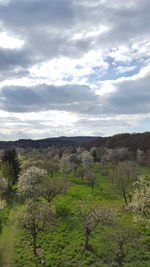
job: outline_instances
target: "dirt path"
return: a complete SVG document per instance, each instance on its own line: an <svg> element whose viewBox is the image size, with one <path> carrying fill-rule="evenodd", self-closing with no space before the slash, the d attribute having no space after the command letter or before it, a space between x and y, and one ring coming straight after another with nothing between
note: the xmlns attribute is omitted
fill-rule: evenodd
<svg viewBox="0 0 150 267"><path fill-rule="evenodd" d="M14 209L12 209L10 213L10 217L9 221L6 226L3 227L3 229L2 233L0 237L0 266L3 267L12 267L12 258L14 250L15 240L16 229L17 225L16 214L16 210Z"/></svg>

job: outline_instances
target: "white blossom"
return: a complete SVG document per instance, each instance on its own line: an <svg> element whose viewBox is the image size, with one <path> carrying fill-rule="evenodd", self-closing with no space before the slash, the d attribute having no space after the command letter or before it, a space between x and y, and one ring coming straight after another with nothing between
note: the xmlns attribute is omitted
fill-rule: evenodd
<svg viewBox="0 0 150 267"><path fill-rule="evenodd" d="M130 205L131 208L134 214L134 219L137 221L141 221L145 222L150 223L150 176L148 177L147 177L143 175L141 176L139 176L137 181L134 184L135 189L133 194L132 201Z"/></svg>
<svg viewBox="0 0 150 267"><path fill-rule="evenodd" d="M38 168L39 167L31 167L24 172L24 173L19 176L18 187L18 195L23 196L29 196L33 194L33 195L37 193L38 186L43 178L48 174L46 170Z"/></svg>

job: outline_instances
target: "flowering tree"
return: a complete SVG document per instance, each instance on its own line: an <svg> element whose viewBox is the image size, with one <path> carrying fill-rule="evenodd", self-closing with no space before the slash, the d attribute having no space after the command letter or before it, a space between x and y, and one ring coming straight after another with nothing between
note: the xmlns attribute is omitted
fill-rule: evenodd
<svg viewBox="0 0 150 267"><path fill-rule="evenodd" d="M6 201L0 198L0 211L5 207L6 203ZM0 220L0 233L2 229L2 224L3 222L1 217Z"/></svg>
<svg viewBox="0 0 150 267"><path fill-rule="evenodd" d="M92 167L93 165L94 159L90 153L91 152L85 151L84 151L80 154L80 158L84 168L86 169Z"/></svg>
<svg viewBox="0 0 150 267"><path fill-rule="evenodd" d="M35 199L41 197L45 198L49 203L52 201L55 196L61 193L65 193L68 187L68 183L66 179L60 178L50 178L46 170L35 167L31 167L25 171L19 178L18 187L18 195L22 197Z"/></svg>
<svg viewBox="0 0 150 267"><path fill-rule="evenodd" d="M144 176L139 176L137 180L134 184L135 189L133 193L132 201L130 205L131 208L134 214L134 216L135 220L150 223L150 176L147 177L143 175Z"/></svg>
<svg viewBox="0 0 150 267"><path fill-rule="evenodd" d="M1 210L5 207L6 203L6 201L1 199L0 200L0 210Z"/></svg>
<svg viewBox="0 0 150 267"><path fill-rule="evenodd" d="M11 190L12 186L12 170L11 166L7 163L3 162L1 162L0 167L0 191Z"/></svg>
<svg viewBox="0 0 150 267"><path fill-rule="evenodd" d="M59 163L60 170L65 176L69 176L68 175L72 170L72 165L70 161L69 154L63 154L63 155Z"/></svg>
<svg viewBox="0 0 150 267"><path fill-rule="evenodd" d="M38 196L40 192L40 189L42 181L43 181L48 174L47 171L44 170L37 167L31 167L24 172L24 173L19 176L18 187L18 195L24 197L31 197L33 198Z"/></svg>
<svg viewBox="0 0 150 267"><path fill-rule="evenodd" d="M8 181L2 174L1 172L0 174L0 193L8 189Z"/></svg>

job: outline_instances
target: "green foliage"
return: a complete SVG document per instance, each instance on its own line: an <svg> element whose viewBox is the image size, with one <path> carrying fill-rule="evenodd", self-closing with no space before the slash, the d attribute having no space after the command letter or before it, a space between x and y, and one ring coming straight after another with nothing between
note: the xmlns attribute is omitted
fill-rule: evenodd
<svg viewBox="0 0 150 267"><path fill-rule="evenodd" d="M11 181L13 185L15 184L18 179L19 174L20 170L19 162L18 160L17 153L15 148L10 148L6 150L5 150L3 155L2 158L2 162L7 164L9 167L9 173L10 173L9 177L11 177Z"/></svg>

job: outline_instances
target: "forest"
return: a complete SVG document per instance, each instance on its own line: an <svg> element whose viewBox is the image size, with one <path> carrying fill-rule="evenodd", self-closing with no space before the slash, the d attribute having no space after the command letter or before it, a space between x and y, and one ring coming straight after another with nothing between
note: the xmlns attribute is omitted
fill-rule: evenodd
<svg viewBox="0 0 150 267"><path fill-rule="evenodd" d="M38 267L42 266L51 267L55 266L64 267L91 266L95 267L120 266L131 266L146 267L150 266L150 147L142 135L129 135L125 134L104 139L102 144L98 138L84 138L77 141L70 139L68 143L45 145L37 148L16 146L12 142L11 146L3 147L0 154L0 266L9 267ZM150 135L145 132L145 137Z"/></svg>

